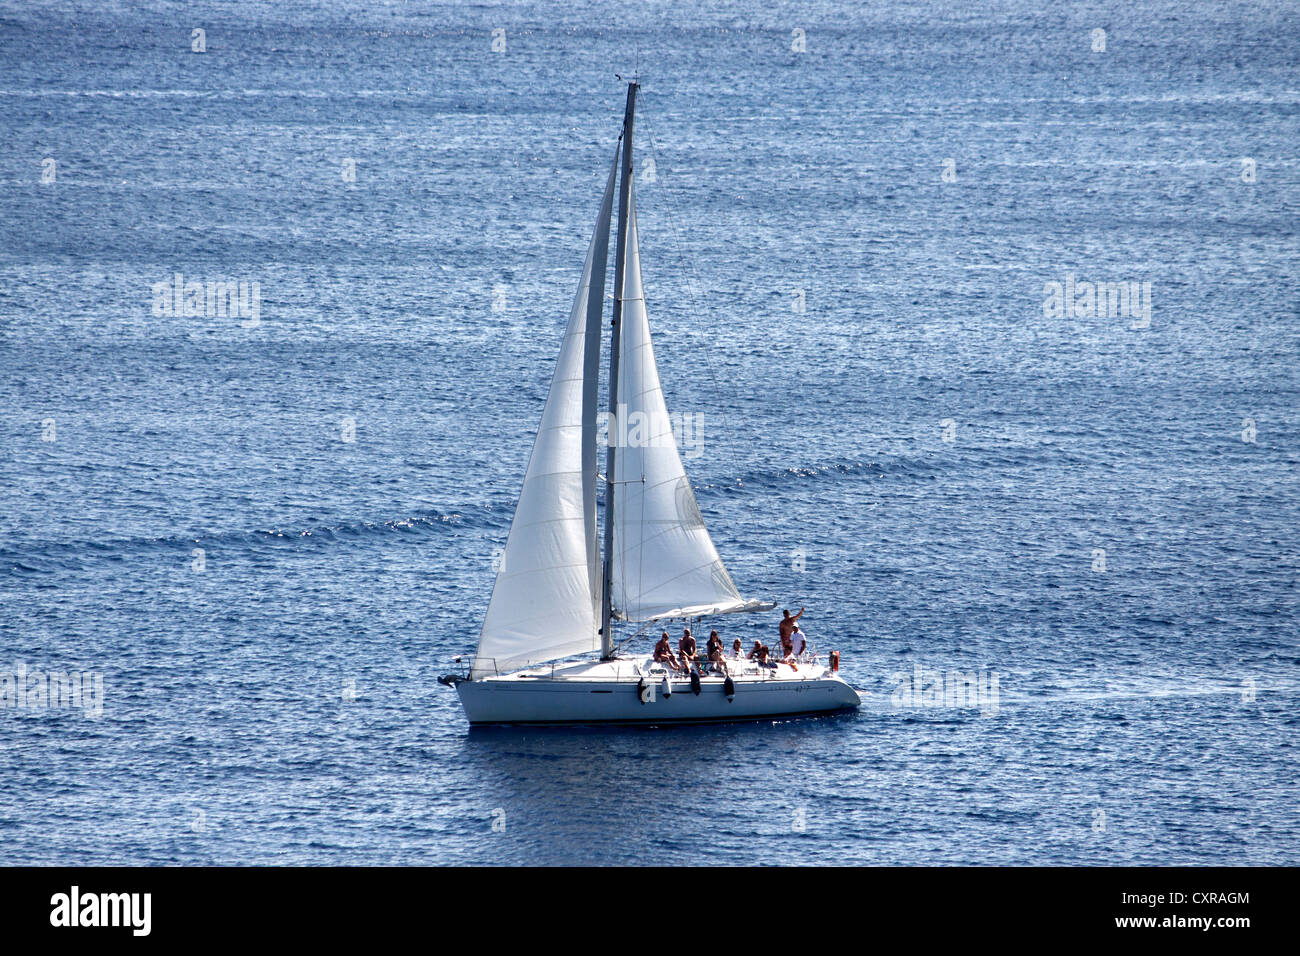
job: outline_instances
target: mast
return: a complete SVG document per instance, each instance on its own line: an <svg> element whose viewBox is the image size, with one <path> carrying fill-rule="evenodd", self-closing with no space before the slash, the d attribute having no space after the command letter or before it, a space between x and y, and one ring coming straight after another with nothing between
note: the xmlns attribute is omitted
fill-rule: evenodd
<svg viewBox="0 0 1300 956"><path fill-rule="evenodd" d="M618 229L617 236L609 382L609 404L604 523L602 594L601 657L605 661L613 656L612 613L612 557L614 534L615 459L618 430L617 426L618 373L620 356L621 326L632 168L632 141L635 101L638 84L634 79L628 87L622 138L622 164L619 194Z"/></svg>

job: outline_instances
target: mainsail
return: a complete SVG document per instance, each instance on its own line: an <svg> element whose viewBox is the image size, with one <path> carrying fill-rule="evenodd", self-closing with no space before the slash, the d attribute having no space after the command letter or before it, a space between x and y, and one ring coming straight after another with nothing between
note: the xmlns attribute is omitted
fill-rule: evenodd
<svg viewBox="0 0 1300 956"><path fill-rule="evenodd" d="M475 679L599 648L601 577L596 521L597 385L610 222L619 155L616 151L587 258L481 632L470 677Z"/></svg>
<svg viewBox="0 0 1300 956"><path fill-rule="evenodd" d="M652 345L642 283L633 186L629 201L622 312L617 407L609 422L610 441L616 442L612 602L618 618L637 622L666 617L686 617L771 608L770 604L745 600L737 590L708 533L680 457L666 405Z"/></svg>

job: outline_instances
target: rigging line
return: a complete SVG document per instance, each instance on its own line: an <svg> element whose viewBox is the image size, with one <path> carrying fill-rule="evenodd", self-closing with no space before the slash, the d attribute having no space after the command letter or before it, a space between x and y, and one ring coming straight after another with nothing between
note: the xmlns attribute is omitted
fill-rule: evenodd
<svg viewBox="0 0 1300 956"><path fill-rule="evenodd" d="M610 555L611 569L611 596L613 592L613 579L617 570L617 581L621 595L620 607L627 606L627 583L624 579L626 568L619 532L623 528L622 537L626 538L626 494L615 495L614 544ZM614 403L616 423L619 428L625 427L622 414L617 411L621 406L626 407L626 397L624 393L627 381L627 350L623 349L628 315L621 313L621 320L615 332L619 341L618 376L618 388ZM628 283L627 266L627 244L631 238L632 211L636 208L634 186L629 192L629 214L622 239L625 244L623 286L617 291L621 298L624 294ZM626 474L627 462L626 449L615 457L614 479L616 484L620 482L620 474ZM617 449L618 435L611 436ZM613 628L614 614L611 608L611 632ZM635 164L631 172L635 178ZM636 251L639 263L639 246Z"/></svg>
<svg viewBox="0 0 1300 956"><path fill-rule="evenodd" d="M645 462L643 457L641 462L642 472L641 479L643 484L640 490L640 517L637 528L638 548L637 562L638 566L637 602L644 600L645 537L645 504L648 490L645 484L646 477L644 472ZM642 305L641 309L646 337L646 344L652 343L649 325L648 310L645 300L644 277L640 272L639 221L636 232L638 273L637 279L640 286ZM640 365L639 383L645 383L647 364L653 365L656 378L658 378L658 368L654 358L653 349L637 348L637 360ZM664 399L660 388L660 400ZM643 397L645 391L637 397ZM635 193L635 182L632 189Z"/></svg>
<svg viewBox="0 0 1300 956"><path fill-rule="evenodd" d="M686 256L678 227L680 212L671 189L665 191L670 208L668 218L679 257L686 265L686 283L692 306L692 312L698 316L702 314L695 288L699 283L692 258ZM728 437L725 454L733 470L737 471L737 461L733 449L734 434L725 405L719 401L724 430ZM648 111L644 108L645 101L643 92L642 121L650 146L656 169L660 167L659 155L652 128L647 116ZM721 393L706 342L706 347L702 349L707 370L716 395L721 400Z"/></svg>
<svg viewBox="0 0 1300 956"><path fill-rule="evenodd" d="M645 547L646 543L645 530L645 505L647 494L647 489L644 485L646 475L642 474L643 485L640 495L640 519L638 527L639 550L638 557L638 600L644 600L644 593Z"/></svg>
<svg viewBox="0 0 1300 956"><path fill-rule="evenodd" d="M646 621L637 630L618 645L617 652L621 652L625 647L633 641L641 637L655 622L653 621Z"/></svg>

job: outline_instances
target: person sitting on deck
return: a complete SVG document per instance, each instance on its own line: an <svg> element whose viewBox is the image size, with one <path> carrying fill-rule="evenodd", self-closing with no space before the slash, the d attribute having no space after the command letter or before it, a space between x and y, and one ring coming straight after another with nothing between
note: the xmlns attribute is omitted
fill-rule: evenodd
<svg viewBox="0 0 1300 956"><path fill-rule="evenodd" d="M714 669L724 674L728 673L725 661L722 641L716 630L712 630L706 644L706 658L713 665Z"/></svg>
<svg viewBox="0 0 1300 956"><path fill-rule="evenodd" d="M747 658L761 665L768 665L770 652L768 647L756 639L754 645Z"/></svg>
<svg viewBox="0 0 1300 956"><path fill-rule="evenodd" d="M732 656L738 660L742 658L743 654L743 647L741 639L737 638L733 641L732 652Z"/></svg>
<svg viewBox="0 0 1300 956"><path fill-rule="evenodd" d="M654 648L653 654L653 658L656 662L665 663L675 672L680 669L672 650L669 637L668 632L664 631Z"/></svg>
<svg viewBox="0 0 1300 956"><path fill-rule="evenodd" d="M678 647L683 669L689 673L694 663L698 661L698 654L696 642L688 626L684 631L682 637L679 641Z"/></svg>

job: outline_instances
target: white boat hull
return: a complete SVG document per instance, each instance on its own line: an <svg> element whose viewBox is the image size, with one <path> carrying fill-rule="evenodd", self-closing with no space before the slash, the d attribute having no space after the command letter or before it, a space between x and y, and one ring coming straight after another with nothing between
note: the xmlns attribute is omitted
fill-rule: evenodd
<svg viewBox="0 0 1300 956"><path fill-rule="evenodd" d="M733 666L734 693L728 698L724 677L711 675L699 679L699 695L693 692L690 680L683 676L669 679L670 694L664 694L665 671L626 661L529 671L457 683L457 690L471 725L510 724L652 724L720 722L821 715L857 708L861 702L856 691L839 676L820 666L804 665L796 671L783 664L775 672L767 668Z"/></svg>

